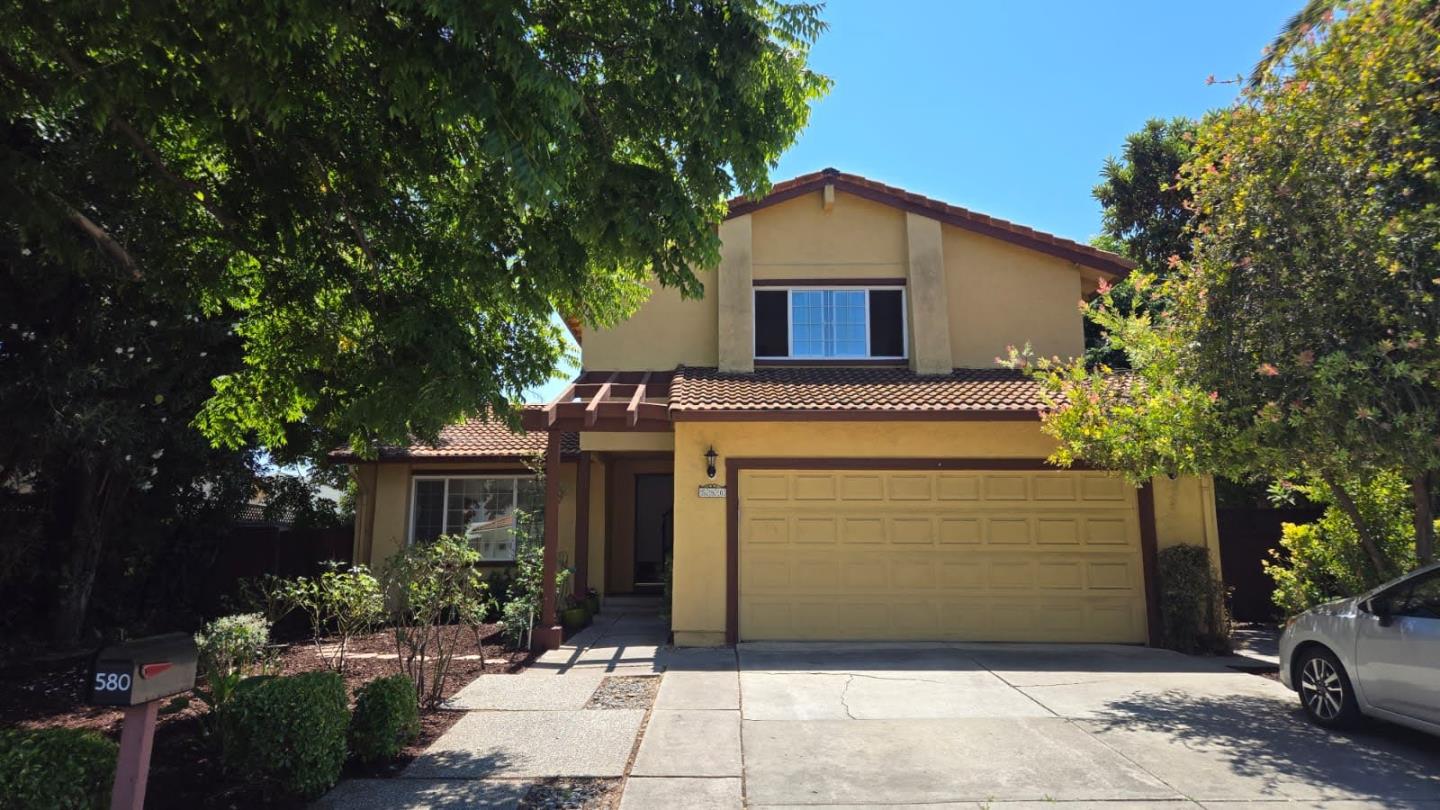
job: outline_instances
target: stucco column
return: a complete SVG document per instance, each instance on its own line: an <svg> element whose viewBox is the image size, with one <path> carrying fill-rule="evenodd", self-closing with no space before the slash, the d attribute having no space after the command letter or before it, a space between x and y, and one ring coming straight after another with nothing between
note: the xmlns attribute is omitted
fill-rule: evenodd
<svg viewBox="0 0 1440 810"><path fill-rule="evenodd" d="M549 650L558 648L562 640L563 632L557 621L556 589L555 584L558 565L558 537L559 515L560 433L551 429L547 436L545 463L545 492L542 559L542 592L541 615L532 632L531 644L534 649Z"/></svg>
<svg viewBox="0 0 1440 810"><path fill-rule="evenodd" d="M754 371L754 338L752 230L750 214L723 221L719 227L719 236L722 242L720 267L717 274L718 302L718 362L720 371L749 373Z"/></svg>
<svg viewBox="0 0 1440 810"><path fill-rule="evenodd" d="M949 374L953 368L951 348L948 301L941 233L941 223L937 220L906 212L906 229L908 249L907 290L911 369L919 374Z"/></svg>

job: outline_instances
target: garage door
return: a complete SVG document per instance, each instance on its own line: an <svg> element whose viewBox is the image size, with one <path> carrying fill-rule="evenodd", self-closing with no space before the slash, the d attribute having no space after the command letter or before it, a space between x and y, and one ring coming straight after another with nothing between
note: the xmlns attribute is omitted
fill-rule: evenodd
<svg viewBox="0 0 1440 810"><path fill-rule="evenodd" d="M743 640L855 639L1144 642L1146 638L1143 572L1135 489L1101 473L974 471L745 470L739 475L739 634Z"/></svg>

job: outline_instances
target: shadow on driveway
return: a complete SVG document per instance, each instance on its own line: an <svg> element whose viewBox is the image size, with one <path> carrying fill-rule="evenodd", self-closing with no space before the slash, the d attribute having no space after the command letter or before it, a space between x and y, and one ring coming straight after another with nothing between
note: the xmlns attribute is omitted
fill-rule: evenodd
<svg viewBox="0 0 1440 810"><path fill-rule="evenodd" d="M1280 792L1295 797L1297 787L1320 796L1399 800L1440 798L1440 740L1403 727L1372 721L1349 733L1331 732L1311 724L1297 705L1287 706L1274 698L1238 695L1199 695L1179 690L1168 690L1112 701L1091 720L1080 724L1191 796L1182 783L1189 777L1202 778L1203 774L1185 772L1187 753L1193 753L1244 781L1259 780L1279 787ZM1171 753L1177 773L1168 774L1154 745L1181 746L1185 750Z"/></svg>

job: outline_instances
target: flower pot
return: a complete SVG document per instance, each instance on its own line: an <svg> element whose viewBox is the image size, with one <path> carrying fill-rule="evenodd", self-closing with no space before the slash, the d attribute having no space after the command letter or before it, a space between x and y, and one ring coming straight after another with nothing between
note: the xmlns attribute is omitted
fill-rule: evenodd
<svg viewBox="0 0 1440 810"><path fill-rule="evenodd" d="M598 615L600 612L600 599L598 594L588 594L585 600L587 609L591 615Z"/></svg>
<svg viewBox="0 0 1440 810"><path fill-rule="evenodd" d="M563 627L569 630L576 630L582 628L588 624L590 619L589 611L584 607L575 607L564 610L560 616Z"/></svg>

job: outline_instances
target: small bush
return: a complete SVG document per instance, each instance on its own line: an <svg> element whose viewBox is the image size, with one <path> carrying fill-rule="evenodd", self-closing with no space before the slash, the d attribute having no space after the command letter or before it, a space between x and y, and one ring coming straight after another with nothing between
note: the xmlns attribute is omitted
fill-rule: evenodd
<svg viewBox="0 0 1440 810"><path fill-rule="evenodd" d="M0 808L7 810L83 810L108 807L118 747L95 732L68 728L51 728L42 730L0 729Z"/></svg>
<svg viewBox="0 0 1440 810"><path fill-rule="evenodd" d="M463 535L447 535L428 542L411 544L390 559L384 573L386 591L396 595L399 609L394 630L401 672L409 676L423 705L432 708L441 702L445 683L455 651L467 633L473 635L491 609L484 578L475 565L481 557Z"/></svg>
<svg viewBox="0 0 1440 810"><path fill-rule="evenodd" d="M269 626L263 614L253 613L227 616L213 620L194 636L198 651L198 673L206 685L204 689L196 689L196 693L213 711L227 702L240 682L260 666L269 642Z"/></svg>
<svg viewBox="0 0 1440 810"><path fill-rule="evenodd" d="M1160 586L1160 607L1162 618L1162 646L1187 654L1222 654L1230 651L1230 626L1224 603L1224 589L1211 564L1209 549L1193 545L1177 545L1159 551L1157 560Z"/></svg>
<svg viewBox="0 0 1440 810"><path fill-rule="evenodd" d="M350 722L349 735L351 752L362 762L368 763L395 758L420 732L417 694L410 678L402 673L372 680L357 691L355 708Z"/></svg>
<svg viewBox="0 0 1440 810"><path fill-rule="evenodd" d="M325 571L315 578L299 577L289 584L288 597L290 604L301 611L310 621L312 639L321 658L329 668L343 674L347 650L353 637L370 632L385 619L385 598L379 582L364 565L347 566L334 561L325 563ZM333 643L326 645L323 640L330 631L334 634Z"/></svg>
<svg viewBox="0 0 1440 810"><path fill-rule="evenodd" d="M268 793L303 798L315 798L337 782L346 758L346 738L349 716L344 682L337 673L325 671L278 677L264 676L243 681L221 713L223 733L223 760L226 770L236 776L259 783Z"/></svg>

